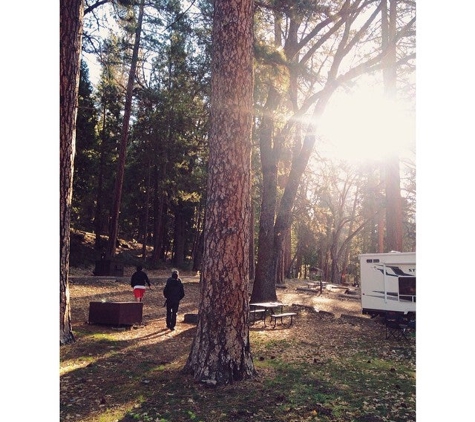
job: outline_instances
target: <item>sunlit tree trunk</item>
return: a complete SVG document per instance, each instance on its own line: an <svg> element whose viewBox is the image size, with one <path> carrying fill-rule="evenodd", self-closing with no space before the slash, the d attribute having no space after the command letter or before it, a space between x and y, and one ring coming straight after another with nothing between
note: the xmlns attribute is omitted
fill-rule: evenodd
<svg viewBox="0 0 475 422"><path fill-rule="evenodd" d="M207 194L207 203L204 233L204 252L200 286L200 299L198 323L196 333L185 369L193 374L194 379L211 385L226 384L253 376L255 371L250 349L248 321L248 305L250 222L251 215L250 176L251 137L253 98L252 46L253 42L253 0L216 0L214 4L214 17L212 39L212 80L210 134L209 139L210 149Z"/></svg>
<svg viewBox="0 0 475 422"><path fill-rule="evenodd" d="M83 0L62 0L60 4L60 344L62 345L74 342L74 336L72 331L70 301L69 296L69 274L71 209L76 132L76 124L80 68L80 61L84 7Z"/></svg>
<svg viewBox="0 0 475 422"><path fill-rule="evenodd" d="M258 259L256 269L256 276L253 287L251 298L253 302L272 301L277 300L276 283L282 283L284 274L280 260L283 253L286 236L290 229L292 220L291 212L300 180L311 153L315 139L313 128L309 129L303 141L294 146L293 152L294 156L288 176L284 194L277 209L277 171L285 135L274 133L275 125L276 111L282 99L282 95L275 89L271 87L262 121L263 129L260 134L260 143L263 177L262 204L261 208ZM300 21L296 17L290 20L288 34L284 47L285 55L290 62L298 63L298 32ZM290 70L289 97L294 113L297 109L297 75ZM321 98L315 107L314 117L320 116L333 89L323 91ZM281 32L275 27L275 43L277 47L281 41ZM280 14L276 12L275 19L276 25L281 18Z"/></svg>
<svg viewBox="0 0 475 422"><path fill-rule="evenodd" d="M280 279L283 273L279 272L279 260L282 256L283 247L286 236L291 226L292 220L292 210L295 198L296 197L300 180L308 162L316 140L314 132L314 127L310 124L301 147L294 157L286 186L280 204L278 212L273 229L273 236L272 243L263 244L259 243L259 248L268 249L269 258L265 263L258 262L257 267L263 266L262 271L255 276L265 274L266 278L256 278L251 297L251 301L271 301L276 299L275 282ZM314 110L313 117L315 121L321 116L331 95L333 88L323 92Z"/></svg>
<svg viewBox="0 0 475 422"><path fill-rule="evenodd" d="M400 188L399 158L394 152L386 159L385 173L384 177L386 186L386 250L389 251L393 250L402 251L402 203ZM396 49L395 45L392 41L396 36L396 20L397 16L396 5L396 0L389 0L389 15L388 13L386 0L383 1L382 16L383 42L382 49L388 51L384 58L383 78L385 93L389 101L394 101L396 96ZM397 131L390 125L387 136L390 137Z"/></svg>
<svg viewBox="0 0 475 422"><path fill-rule="evenodd" d="M256 276L253 288L251 300L256 302L263 301L277 301L276 284L282 284L284 280L283 261L283 242L290 226L281 231L274 225L277 212L277 194L278 164L281 159L284 137L275 133L276 112L282 100L281 86L276 87L270 86L268 95L262 118L261 129L259 134L263 181L261 212L260 218L258 259L256 269ZM289 25L288 37L285 43L285 54L291 62L297 63L297 41L299 23L293 18ZM276 10L274 14L275 23L274 28L274 44L276 48L280 48L282 43L282 33L278 24L282 21L282 14ZM295 112L297 91L296 86L297 76L291 72L289 94L290 100Z"/></svg>

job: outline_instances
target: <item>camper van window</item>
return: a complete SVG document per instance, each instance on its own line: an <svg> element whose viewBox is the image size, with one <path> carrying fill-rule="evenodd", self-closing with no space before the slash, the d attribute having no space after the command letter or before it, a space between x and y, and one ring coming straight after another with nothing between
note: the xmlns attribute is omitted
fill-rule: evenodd
<svg viewBox="0 0 475 422"><path fill-rule="evenodd" d="M366 262L369 263L378 263L381 261L378 259L367 259Z"/></svg>
<svg viewBox="0 0 475 422"><path fill-rule="evenodd" d="M399 300L404 301L416 302L416 277L398 277L399 287Z"/></svg>

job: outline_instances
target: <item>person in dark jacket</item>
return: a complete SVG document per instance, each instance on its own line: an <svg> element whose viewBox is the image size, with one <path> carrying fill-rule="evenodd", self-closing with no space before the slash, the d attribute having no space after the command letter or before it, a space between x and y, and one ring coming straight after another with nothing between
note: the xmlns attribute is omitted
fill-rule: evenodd
<svg viewBox="0 0 475 422"><path fill-rule="evenodd" d="M133 288L134 296L137 302L142 302L146 286L147 284L151 289L151 284L147 275L143 270L141 265L136 267L136 272L132 275L131 280L131 287Z"/></svg>
<svg viewBox="0 0 475 422"><path fill-rule="evenodd" d="M177 314L179 306L181 300L185 295L183 285L177 270L172 270L171 276L167 281L163 291L163 294L166 299L166 307L167 311L166 318L166 324L169 329L173 331L175 327L176 323Z"/></svg>

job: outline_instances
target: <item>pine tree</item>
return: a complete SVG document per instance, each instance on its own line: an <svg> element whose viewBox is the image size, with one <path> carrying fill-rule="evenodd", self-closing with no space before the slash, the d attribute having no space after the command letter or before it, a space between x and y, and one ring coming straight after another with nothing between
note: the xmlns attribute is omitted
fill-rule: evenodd
<svg viewBox="0 0 475 422"><path fill-rule="evenodd" d="M248 320L249 247L251 206L250 189L250 171L253 85L252 56L253 28L253 0L216 0L214 6L211 111L209 164L203 262L198 326L186 367L193 375L196 380L212 385L229 383L251 377L255 372L250 350Z"/></svg>

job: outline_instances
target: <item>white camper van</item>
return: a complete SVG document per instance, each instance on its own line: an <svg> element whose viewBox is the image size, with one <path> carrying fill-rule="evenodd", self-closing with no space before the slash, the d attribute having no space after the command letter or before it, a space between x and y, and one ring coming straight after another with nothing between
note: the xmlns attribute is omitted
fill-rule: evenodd
<svg viewBox="0 0 475 422"><path fill-rule="evenodd" d="M389 311L405 314L415 314L416 310L416 252L405 253L397 252L391 252L385 253L363 254L359 256L360 262L360 282L362 313L373 316L382 315Z"/></svg>

